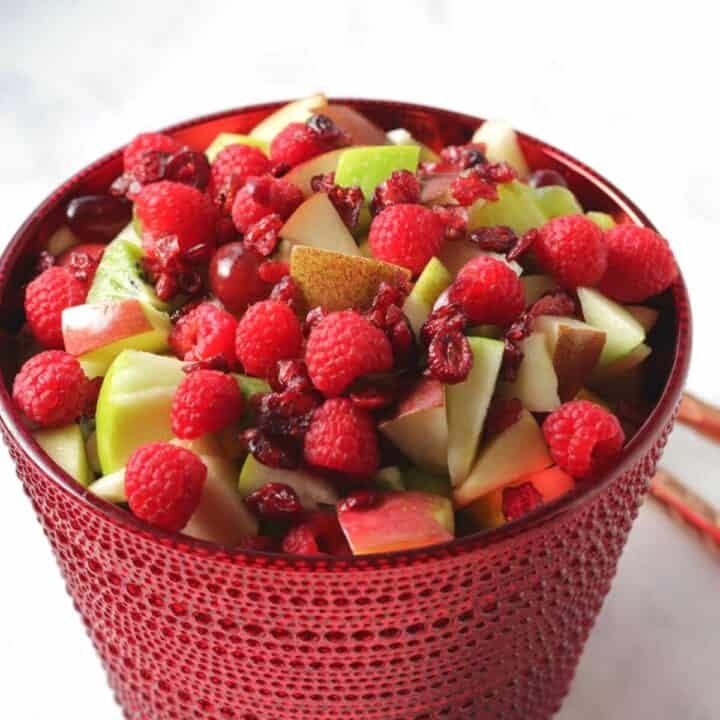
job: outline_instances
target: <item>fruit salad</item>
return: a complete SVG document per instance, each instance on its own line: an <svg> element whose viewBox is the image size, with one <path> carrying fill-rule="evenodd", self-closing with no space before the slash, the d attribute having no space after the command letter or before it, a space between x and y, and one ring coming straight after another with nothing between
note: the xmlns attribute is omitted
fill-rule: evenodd
<svg viewBox="0 0 720 720"><path fill-rule="evenodd" d="M429 148L404 127L386 131L352 108L317 95L283 106L245 135L223 132L206 149L187 147L169 134L139 134L123 151L123 172L103 194L73 198L63 224L49 237L26 289L12 397L40 446L61 468L100 499L119 505L154 527L230 547L311 555L373 554L429 546L517 521L606 471L651 410L644 391L663 294L679 273L668 243L657 233L582 206L563 175L553 168L530 168L517 134L503 123L487 121L462 145Z"/></svg>

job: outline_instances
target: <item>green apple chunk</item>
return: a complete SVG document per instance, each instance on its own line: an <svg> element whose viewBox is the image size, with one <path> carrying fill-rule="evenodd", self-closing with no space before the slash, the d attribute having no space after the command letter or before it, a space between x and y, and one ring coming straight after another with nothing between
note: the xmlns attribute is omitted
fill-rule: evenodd
<svg viewBox="0 0 720 720"><path fill-rule="evenodd" d="M100 498L108 502L115 504L127 503L127 496L125 490L125 468L123 467L115 472L105 475L91 484L89 488L90 492Z"/></svg>
<svg viewBox="0 0 720 720"><path fill-rule="evenodd" d="M516 379L511 383L505 383L502 387L502 396L507 397L514 397L520 400L524 407L533 412L549 412L561 406L558 391L558 380L546 339L545 333L540 332L534 332L517 344L523 354L523 358L519 366Z"/></svg>
<svg viewBox="0 0 720 720"><path fill-rule="evenodd" d="M541 429L528 410L523 410L515 423L489 441L481 448L477 459L468 478L454 490L454 500L457 507L463 507L497 488L507 485L523 476L543 470L553 464Z"/></svg>
<svg viewBox="0 0 720 720"><path fill-rule="evenodd" d="M616 224L614 219L610 214L596 211L588 211L585 216L595 223L603 231L613 228Z"/></svg>
<svg viewBox="0 0 720 720"><path fill-rule="evenodd" d="M377 505L370 509L354 510L342 510L338 512L338 519L354 555L359 555L404 550L432 545L452 540L454 536L454 515L451 501L447 498L420 492L385 493Z"/></svg>
<svg viewBox="0 0 720 720"><path fill-rule="evenodd" d="M534 189L516 180L498 186L499 200L491 202L480 199L469 208L469 230L481 227L503 225L509 226L518 234L522 234L545 223L545 217L537 202Z"/></svg>
<svg viewBox="0 0 720 720"><path fill-rule="evenodd" d="M448 429L448 469L453 486L458 486L466 479L474 461L488 408L495 388L502 361L504 350L503 342L488 338L472 337L468 339L473 355L473 366L466 380L454 385L447 385L445 389Z"/></svg>
<svg viewBox="0 0 720 720"><path fill-rule="evenodd" d="M392 145L382 145L380 146L356 147L345 150L341 155L338 162L334 181L339 185L345 187L358 186L362 189L366 201L370 201L376 187L387 179L395 170L408 170L414 173L417 169L419 160L420 148L415 145L396 146Z"/></svg>
<svg viewBox="0 0 720 720"><path fill-rule="evenodd" d="M472 142L484 144L486 157L492 162L506 162L514 168L520 177L524 178L529 175L529 168L515 131L503 121L497 120L487 120L477 129L472 138Z"/></svg>
<svg viewBox="0 0 720 720"><path fill-rule="evenodd" d="M431 474L416 467L410 467L403 473L403 482L406 490L413 491L423 492L450 498L452 497L452 488L449 477L446 475Z"/></svg>
<svg viewBox="0 0 720 720"><path fill-rule="evenodd" d="M583 214L583 209L572 192L568 188L561 186L548 186L535 189L537 203L548 220L557 217L579 214Z"/></svg>
<svg viewBox="0 0 720 720"><path fill-rule="evenodd" d="M520 280L525 292L525 305L528 307L533 304L548 292L558 289L558 284L550 275L523 275Z"/></svg>
<svg viewBox="0 0 720 720"><path fill-rule="evenodd" d="M346 149L342 148L324 153L294 167L283 178L283 179L299 187L306 198L314 193L311 184L313 177L333 172L335 172L340 157Z"/></svg>
<svg viewBox="0 0 720 720"><path fill-rule="evenodd" d="M88 486L94 478L88 461L85 443L80 427L76 422L62 427L42 430L34 432L34 438L45 452L50 456L52 460L81 485Z"/></svg>
<svg viewBox="0 0 720 720"><path fill-rule="evenodd" d="M240 495L245 498L268 483L283 483L293 488L297 494L305 510L317 510L320 505L335 505L340 498L330 483L323 478L302 470L290 470L279 468L272 468L261 463L250 454L246 458L240 473L238 484Z"/></svg>
<svg viewBox="0 0 720 720"><path fill-rule="evenodd" d="M294 101L283 106L271 114L254 127L250 133L250 137L270 143L278 133L291 123L298 122L305 122L311 115L320 111L327 106L327 98L322 92L314 95Z"/></svg>
<svg viewBox="0 0 720 720"><path fill-rule="evenodd" d="M168 305L159 299L153 287L142 279L140 272L140 265L144 252L131 224L121 232L105 249L86 299L87 303L99 303L130 299L136 299L159 310L164 311L168 310Z"/></svg>
<svg viewBox="0 0 720 720"><path fill-rule="evenodd" d="M284 253L289 257L289 250L296 245L300 245L318 248L348 255L361 255L356 242L326 193L316 193L303 202L288 219L280 230L280 236L283 240Z"/></svg>
<svg viewBox="0 0 720 720"><path fill-rule="evenodd" d="M257 147L267 155L269 154L269 143L265 140L241 134L223 132L218 135L206 149L205 153L210 163L212 163L220 152L227 147L233 145L247 145Z"/></svg>
<svg viewBox="0 0 720 720"><path fill-rule="evenodd" d="M404 483L403 474L400 468L396 466L387 466L377 471L373 478L373 482L379 489L387 491L403 491L406 489Z"/></svg>
<svg viewBox="0 0 720 720"><path fill-rule="evenodd" d="M410 145L416 145L420 147L420 153L419 160L421 163L426 162L436 162L440 161L440 156L429 147L420 142L405 128L396 128L386 133L386 138L390 144L399 146Z"/></svg>
<svg viewBox="0 0 720 720"><path fill-rule="evenodd" d="M379 430L416 465L431 472L443 474L447 474L448 440L448 430L445 395L442 384L435 379L421 379L401 400L393 417L380 423Z"/></svg>
<svg viewBox="0 0 720 720"><path fill-rule="evenodd" d="M606 342L598 363L600 367L608 365L631 351L645 340L646 335L643 327L626 308L610 299L595 289L580 287L577 291L585 321L590 325L606 332Z"/></svg>
<svg viewBox="0 0 720 720"><path fill-rule="evenodd" d="M453 276L437 258L433 257L424 268L403 306L403 311L407 317L413 330L417 336L422 326L431 312L434 305L441 293L447 289L453 280Z"/></svg>

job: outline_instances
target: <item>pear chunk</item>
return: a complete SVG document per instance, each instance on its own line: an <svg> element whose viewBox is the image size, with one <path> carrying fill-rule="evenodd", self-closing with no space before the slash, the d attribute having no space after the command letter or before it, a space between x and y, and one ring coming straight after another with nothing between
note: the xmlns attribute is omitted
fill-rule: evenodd
<svg viewBox="0 0 720 720"><path fill-rule="evenodd" d="M492 162L506 162L513 167L521 178L529 176L529 168L515 131L505 122L491 119L484 122L482 126L476 130L472 137L472 143L481 143L485 145L485 153L488 160Z"/></svg>
<svg viewBox="0 0 720 720"><path fill-rule="evenodd" d="M313 114L322 111L327 105L327 98L322 92L314 95L291 102L281 107L256 125L249 134L252 138L270 143L278 133L291 123L298 122L304 122Z"/></svg>

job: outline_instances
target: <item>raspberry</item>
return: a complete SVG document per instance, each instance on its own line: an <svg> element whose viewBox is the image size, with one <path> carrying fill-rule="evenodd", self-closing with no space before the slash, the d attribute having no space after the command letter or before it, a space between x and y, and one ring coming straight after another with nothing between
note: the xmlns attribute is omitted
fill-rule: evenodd
<svg viewBox="0 0 720 720"><path fill-rule="evenodd" d="M170 348L181 360L190 361L208 360L218 356L223 356L231 368L236 362L235 349L235 338L237 327L237 322L233 315L211 303L205 301L180 318L174 326L169 337Z"/></svg>
<svg viewBox="0 0 720 720"><path fill-rule="evenodd" d="M258 177L251 177L237 193L232 206L232 215L233 221L238 231L245 233L256 223L268 215L275 213L283 220L287 219L304 200L302 192L297 186L284 180L265 175Z"/></svg>
<svg viewBox="0 0 720 720"><path fill-rule="evenodd" d="M368 477L377 471L379 464L379 450L374 421L367 411L357 408L348 398L334 398L326 401L314 414L308 431L305 437L304 452L305 460L311 465L359 477Z"/></svg>
<svg viewBox="0 0 720 720"><path fill-rule="evenodd" d="M598 284L607 267L608 255L607 246L601 230L595 223L580 214L554 218L537 230L532 247L539 263L546 270L563 286L572 290L580 286L592 287Z"/></svg>
<svg viewBox="0 0 720 720"><path fill-rule="evenodd" d="M383 372L392 368L393 362L392 347L385 334L368 320L353 310L330 313L316 324L311 331L306 348L306 362L309 374L316 388L328 397L340 395L356 379L369 373Z"/></svg>
<svg viewBox="0 0 720 720"><path fill-rule="evenodd" d="M84 303L87 293L87 286L75 277L70 269L62 267L50 267L29 283L26 289L24 305L27 320L36 339L44 348L59 349L64 347L62 331L62 313L64 309Z"/></svg>
<svg viewBox="0 0 720 720"><path fill-rule="evenodd" d="M271 161L276 164L284 163L292 167L308 160L316 156L342 146L347 143L343 135L330 119L321 115L311 116L307 123L292 123L286 126L272 141L270 148Z"/></svg>
<svg viewBox="0 0 720 720"><path fill-rule="evenodd" d="M566 403L549 415L543 424L543 432L553 458L558 466L577 479L582 479L605 467L620 451L626 439L617 417L594 403L587 401L579 400Z"/></svg>
<svg viewBox="0 0 720 720"><path fill-rule="evenodd" d="M455 281L450 288L448 297L450 302L461 305L472 324L486 323L504 326L508 325L523 311L525 304L524 289L517 275L504 261L488 256L479 256L469 261L460 271Z"/></svg>
<svg viewBox="0 0 720 720"><path fill-rule="evenodd" d="M168 531L179 531L185 526L198 506L207 475L207 469L197 455L187 449L168 443L157 442L142 446L135 450L128 460L125 473L125 487L130 508L135 515L153 525Z"/></svg>
<svg viewBox="0 0 720 720"><path fill-rule="evenodd" d="M283 552L295 554L310 555L328 554L335 555L350 555L351 551L340 526L335 512L318 511L309 514L308 519L304 522L291 528L281 544Z"/></svg>
<svg viewBox="0 0 720 720"><path fill-rule="evenodd" d="M132 171L135 166L140 164L146 154L151 152L158 153L165 153L169 155L176 153L183 148L182 144L174 138L160 133L150 132L137 135L125 148L123 152L123 156L124 170L127 172Z"/></svg>
<svg viewBox="0 0 720 720"><path fill-rule="evenodd" d="M445 230L443 220L428 208L413 204L397 204L386 208L375 217L370 227L369 242L373 255L377 258L407 268L415 275L419 274L430 259L439 252L444 240Z"/></svg>
<svg viewBox="0 0 720 720"><path fill-rule="evenodd" d="M175 436L185 439L192 439L208 433L217 432L240 420L244 411L244 398L236 381L231 375L225 374L217 370L199 369L187 375L180 383L175 393L171 414L172 429Z"/></svg>
<svg viewBox="0 0 720 720"><path fill-rule="evenodd" d="M214 248L215 238L216 211L210 199L196 188L180 183L168 181L161 181L143 187L136 197L135 204L135 211L141 223L143 244L151 256L157 242L172 235L177 239L180 255L185 258L191 258L196 262L209 258Z"/></svg>
<svg viewBox="0 0 720 720"><path fill-rule="evenodd" d="M209 190L214 202L221 207L231 209L233 200L238 189L243 186L249 177L264 175L270 171L271 164L269 160L259 148L253 146L238 144L234 144L226 147L219 152L212 164Z"/></svg>
<svg viewBox="0 0 720 720"><path fill-rule="evenodd" d="M300 514L303 510L301 502L295 490L287 484L274 482L270 482L261 487L246 498L245 502L258 517L274 520L289 519Z"/></svg>
<svg viewBox="0 0 720 720"><path fill-rule="evenodd" d="M386 180L376 187L370 205L370 211L374 216L387 207L397 204L416 204L420 202L421 196L421 187L417 178L412 172L405 170L397 170Z"/></svg>
<svg viewBox="0 0 720 720"><path fill-rule="evenodd" d="M70 423L84 412L88 391L88 381L77 359L69 354L58 350L50 350L39 353L28 360L16 375L13 386L13 399L22 412L32 421L43 427L54 427Z"/></svg>
<svg viewBox="0 0 720 720"><path fill-rule="evenodd" d="M678 275L678 268L674 257L666 240L651 229L626 224L617 226L605 232L608 254L607 270L600 282L600 288L604 293L621 302L641 302L669 287Z"/></svg>
<svg viewBox="0 0 720 720"><path fill-rule="evenodd" d="M265 300L251 306L238 323L235 346L237 356L248 374L266 377L274 364L280 360L296 358L300 353L302 341L302 333L299 321L287 304L276 300Z"/></svg>
<svg viewBox="0 0 720 720"><path fill-rule="evenodd" d="M503 489L502 494L502 512L508 522L511 522L520 518L532 511L542 504L543 500L542 496L531 482L526 482L516 486L510 486Z"/></svg>

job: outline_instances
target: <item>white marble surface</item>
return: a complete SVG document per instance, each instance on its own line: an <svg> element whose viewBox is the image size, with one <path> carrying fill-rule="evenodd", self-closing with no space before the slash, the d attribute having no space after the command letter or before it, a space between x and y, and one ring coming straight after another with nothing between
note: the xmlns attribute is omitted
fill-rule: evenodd
<svg viewBox="0 0 720 720"><path fill-rule="evenodd" d="M0 137L2 141L0 244L5 243L22 220L49 191L80 167L136 133L209 111L325 89L329 94L407 99L502 118L583 158L631 195L672 241L692 291L697 329L690 387L720 403L716 353L720 199L719 109L714 75L720 63L715 26L705 2L689 0L666 11L654 4L607 1L589 8L584 3L467 3L459 1L306 3L154 3L97 1L24 3L0 2ZM561 720L625 718L710 720L718 715L720 695L715 669L720 653L720 606L717 601L719 561L652 504L643 510L563 711ZM63 590L48 548L2 451L0 493L3 582L0 597L0 670L3 717L21 720L120 718L91 648ZM672 441L669 463L720 504L717 453L686 433Z"/></svg>

